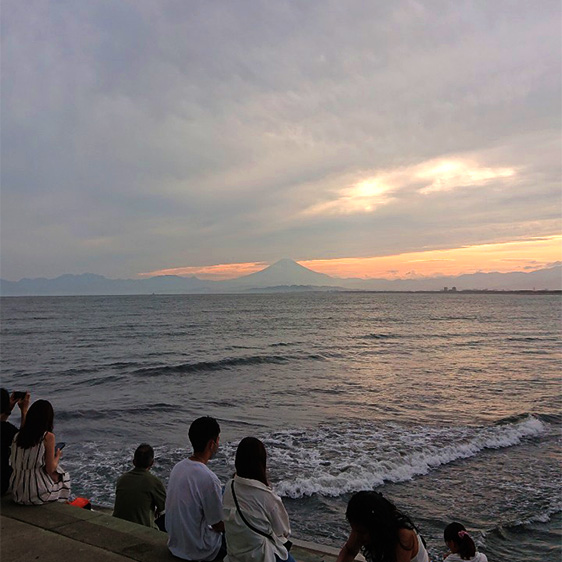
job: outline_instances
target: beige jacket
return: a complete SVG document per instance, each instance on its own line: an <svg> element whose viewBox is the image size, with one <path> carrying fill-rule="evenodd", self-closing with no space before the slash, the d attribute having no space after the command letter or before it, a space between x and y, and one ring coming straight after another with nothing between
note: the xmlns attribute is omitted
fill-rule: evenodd
<svg viewBox="0 0 562 562"><path fill-rule="evenodd" d="M289 553L283 545L290 533L289 519L280 497L275 494L271 488L256 480L234 476L234 488L239 505L245 518L253 526L271 536L272 539L263 536L250 529L242 519L236 507L232 494L232 480L226 484L223 501L224 521L225 525L228 556L229 562L275 562L275 555L286 561Z"/></svg>

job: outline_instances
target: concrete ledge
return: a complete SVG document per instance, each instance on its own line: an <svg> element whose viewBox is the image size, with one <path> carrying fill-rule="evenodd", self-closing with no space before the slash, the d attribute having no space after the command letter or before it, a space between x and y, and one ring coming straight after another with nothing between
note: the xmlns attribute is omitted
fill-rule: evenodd
<svg viewBox="0 0 562 562"><path fill-rule="evenodd" d="M140 562L179 561L168 552L166 533L116 518L104 512L86 510L61 503L51 503L38 506L21 506L13 503L9 497L3 497L0 504L1 533L0 558L3 562L26 562L39 559L43 562L79 561L84 562L123 562L133 560ZM293 538L294 545L291 552L298 562L335 562L338 553L337 549Z"/></svg>
<svg viewBox="0 0 562 562"><path fill-rule="evenodd" d="M48 560L45 556L57 553L51 560L80 560L101 562L122 560L135 560L139 562L178 561L169 552L166 545L167 537L164 533L132 523L114 518L104 513L86 510L61 503L51 503L38 506L22 506L14 504L11 500L3 498L1 502L2 538L0 551L2 562L37 559ZM17 533L20 539L16 542L11 540L12 533ZM21 547L22 543L26 545L25 558Z"/></svg>
<svg viewBox="0 0 562 562"><path fill-rule="evenodd" d="M119 562L131 560L104 550L101 550L61 536L46 530L23 523L14 519L2 516L0 527L1 538L0 557L3 562L28 562L39 559L43 562L61 562L65 561L72 562L76 561L85 562Z"/></svg>

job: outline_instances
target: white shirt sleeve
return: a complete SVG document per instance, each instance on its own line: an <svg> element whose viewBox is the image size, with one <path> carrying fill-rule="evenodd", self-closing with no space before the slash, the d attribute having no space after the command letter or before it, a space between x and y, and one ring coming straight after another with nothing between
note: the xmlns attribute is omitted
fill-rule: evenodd
<svg viewBox="0 0 562 562"><path fill-rule="evenodd" d="M220 482L217 477L213 474L214 478L210 480L208 488L201 495L201 500L204 516L209 525L214 525L223 521L222 496L222 491Z"/></svg>
<svg viewBox="0 0 562 562"><path fill-rule="evenodd" d="M290 524L288 515L281 499L272 492L272 505L270 511L270 521L274 534L278 536L287 537L290 535Z"/></svg>

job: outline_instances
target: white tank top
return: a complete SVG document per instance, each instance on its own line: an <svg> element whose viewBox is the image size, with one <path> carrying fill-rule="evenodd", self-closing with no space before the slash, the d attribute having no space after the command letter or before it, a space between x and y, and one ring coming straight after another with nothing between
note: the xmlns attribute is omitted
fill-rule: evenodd
<svg viewBox="0 0 562 562"><path fill-rule="evenodd" d="M418 541L418 551L415 557L411 559L411 561L409 562L429 562L429 559L428 554L422 541L420 535L416 534Z"/></svg>

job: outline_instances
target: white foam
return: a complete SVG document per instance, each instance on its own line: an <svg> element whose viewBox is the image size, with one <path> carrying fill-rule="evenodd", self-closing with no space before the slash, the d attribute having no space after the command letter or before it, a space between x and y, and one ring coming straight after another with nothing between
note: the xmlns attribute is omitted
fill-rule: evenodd
<svg viewBox="0 0 562 562"><path fill-rule="evenodd" d="M271 479L280 495L292 498L300 498L317 494L334 497L364 489L372 489L387 482L404 482L455 461L476 456L485 450L517 446L523 439L541 436L548 431L549 425L531 415L516 422L485 427L466 427L404 426L397 424L378 425L366 422L328 425L312 430L288 430L260 436L266 445ZM119 475L131 466L128 451L134 448L121 445L108 448L92 443L79 445L80 455L69 455L64 465L67 470L81 475L81 491L98 503L112 503L114 484ZM234 472L236 442L223 444L213 467L224 481ZM174 464L186 455L185 448L169 449L160 448L158 462L154 472L165 480Z"/></svg>
<svg viewBox="0 0 562 562"><path fill-rule="evenodd" d="M537 523L548 523L554 515L562 512L562 503L557 503L551 506L544 512L536 515L526 520L516 522L517 525L525 525Z"/></svg>
<svg viewBox="0 0 562 562"><path fill-rule="evenodd" d="M381 427L366 424L341 426L326 426L310 432L296 431L283 431L264 437L269 457L269 465L272 469L272 480L277 482L275 489L280 495L295 498L316 494L335 496L364 489L372 489L386 482L403 482L455 461L476 456L484 450L510 447L520 444L523 439L539 436L547 431L546 424L534 417L530 416L517 422L487 427L434 427L420 426L407 428L396 425ZM234 445L232 451L224 450L225 458L233 458Z"/></svg>

